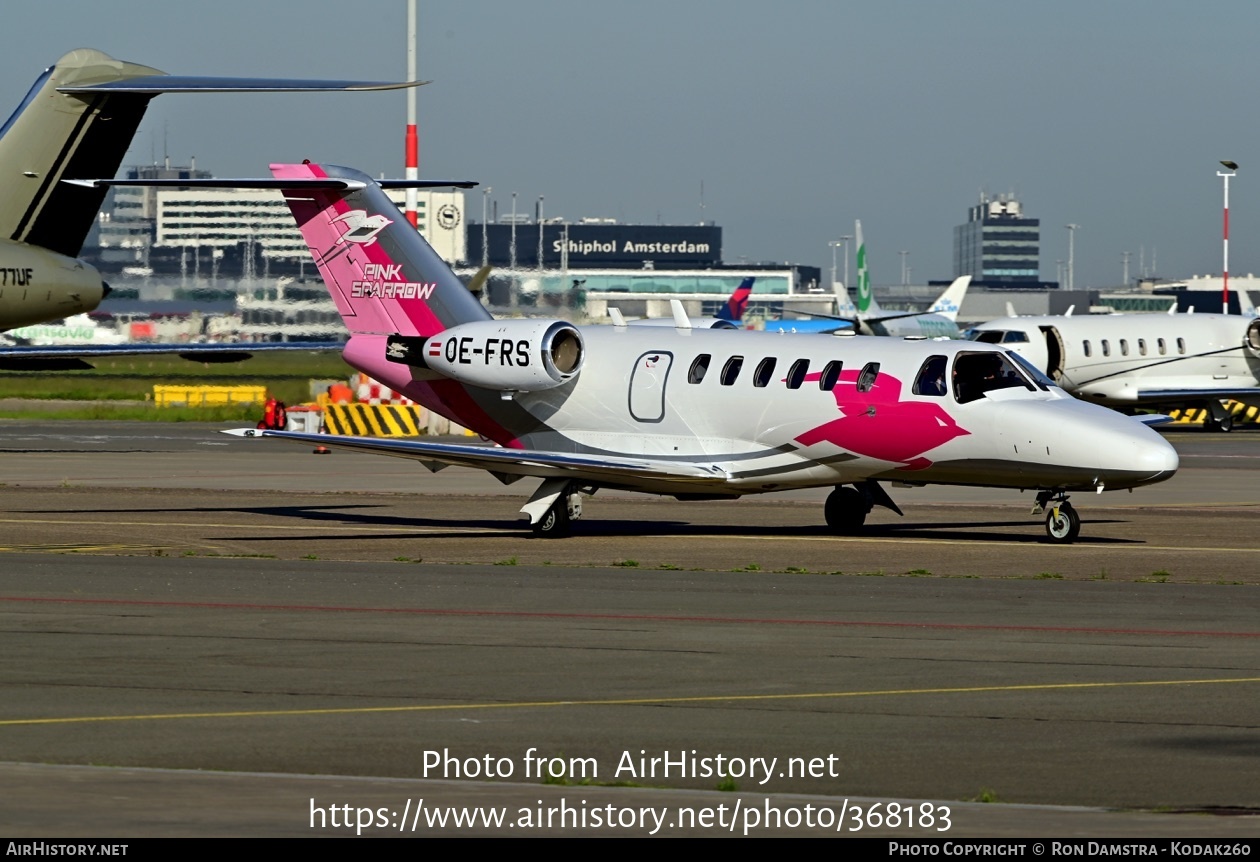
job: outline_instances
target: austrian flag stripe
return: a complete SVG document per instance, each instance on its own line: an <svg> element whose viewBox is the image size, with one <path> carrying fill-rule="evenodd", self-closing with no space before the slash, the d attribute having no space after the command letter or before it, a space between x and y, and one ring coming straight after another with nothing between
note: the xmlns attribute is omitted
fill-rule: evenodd
<svg viewBox="0 0 1260 862"><path fill-rule="evenodd" d="M441 340L436 340L431 342L430 343L428 356L435 357L441 356L442 348Z"/></svg>

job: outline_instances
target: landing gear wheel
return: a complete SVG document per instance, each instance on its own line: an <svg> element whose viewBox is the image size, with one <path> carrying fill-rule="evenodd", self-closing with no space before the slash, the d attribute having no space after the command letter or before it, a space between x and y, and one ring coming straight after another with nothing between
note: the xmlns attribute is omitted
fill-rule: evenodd
<svg viewBox="0 0 1260 862"><path fill-rule="evenodd" d="M562 496L551 506L539 521L531 526L534 536L541 538L563 538L569 536L571 532L571 521L565 495Z"/></svg>
<svg viewBox="0 0 1260 862"><path fill-rule="evenodd" d="M1225 412L1222 416L1209 416L1207 423L1209 430L1223 433L1227 433L1231 431L1233 426L1233 415Z"/></svg>
<svg viewBox="0 0 1260 862"><path fill-rule="evenodd" d="M1080 517L1070 503L1065 501L1057 504L1052 504L1048 509L1046 523L1047 536L1051 542L1065 544L1073 542L1079 534L1081 524Z"/></svg>
<svg viewBox="0 0 1260 862"><path fill-rule="evenodd" d="M869 508L861 493L851 487L838 487L827 497L824 508L825 521L831 529L840 534L853 534L861 531Z"/></svg>

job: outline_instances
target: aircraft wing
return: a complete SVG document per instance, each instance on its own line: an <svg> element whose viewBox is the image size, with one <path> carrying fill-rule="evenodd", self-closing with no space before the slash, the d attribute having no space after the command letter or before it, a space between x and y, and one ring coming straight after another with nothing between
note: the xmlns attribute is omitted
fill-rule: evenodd
<svg viewBox="0 0 1260 862"><path fill-rule="evenodd" d="M725 483L729 477L727 471L717 465L621 456L594 456L566 453L416 441L249 429L232 429L221 432L235 436L277 438L306 444L385 454L419 461L431 471L447 466L463 466L489 471L506 484L520 477L561 478L605 483L664 478L694 482L698 485Z"/></svg>
<svg viewBox="0 0 1260 862"><path fill-rule="evenodd" d="M806 311L794 309L787 309L785 312L798 315L812 319L828 320L837 321L848 326L838 324L834 329L854 328L858 322L858 318L850 316L845 316L813 311Z"/></svg>
<svg viewBox="0 0 1260 862"><path fill-rule="evenodd" d="M1140 402L1156 403L1161 402L1176 403L1197 400L1242 399L1255 399L1260 396L1260 386L1237 388L1198 388L1139 390L1137 396Z"/></svg>
<svg viewBox="0 0 1260 862"><path fill-rule="evenodd" d="M241 361L250 358L254 353L284 351L341 351L345 346L345 342L284 342L192 343L179 344L163 343L135 343L0 347L0 370L40 371L92 369L88 359L115 356L156 355L175 355L191 361L224 363Z"/></svg>

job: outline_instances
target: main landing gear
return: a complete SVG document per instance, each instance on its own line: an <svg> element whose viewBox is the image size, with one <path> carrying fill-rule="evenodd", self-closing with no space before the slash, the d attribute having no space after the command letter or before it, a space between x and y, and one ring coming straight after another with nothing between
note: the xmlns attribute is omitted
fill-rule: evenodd
<svg viewBox="0 0 1260 862"><path fill-rule="evenodd" d="M1081 524L1080 517L1063 492L1039 491L1034 513L1046 512L1046 531L1049 541L1053 543L1066 544L1073 542L1079 535Z"/></svg>
<svg viewBox="0 0 1260 862"><path fill-rule="evenodd" d="M1219 401L1214 400L1206 404L1207 413L1204 423L1206 430L1224 433L1231 432L1233 425L1233 414Z"/></svg>
<svg viewBox="0 0 1260 862"><path fill-rule="evenodd" d="M532 533L538 538L562 538L571 535L572 522L580 519L582 512L581 489L578 483L560 479L546 479L521 511L529 518Z"/></svg>
<svg viewBox="0 0 1260 862"><path fill-rule="evenodd" d="M881 505L901 515L901 511L878 482L867 480L852 487L846 486L838 486L828 495L824 507L824 515L827 525L835 532L844 535L855 534L861 532L867 515L875 505Z"/></svg>

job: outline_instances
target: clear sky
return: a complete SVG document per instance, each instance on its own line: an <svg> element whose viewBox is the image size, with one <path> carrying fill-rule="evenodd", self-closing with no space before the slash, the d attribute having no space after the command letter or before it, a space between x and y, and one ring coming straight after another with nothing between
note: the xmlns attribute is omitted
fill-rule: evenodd
<svg viewBox="0 0 1260 862"><path fill-rule="evenodd" d="M1066 222L1076 222L1076 286L1118 285L1125 250L1166 278L1220 272L1222 192L1218 160L1231 159L1243 166L1231 184L1231 273L1260 272L1260 165L1256 89L1260 4L1243 0L1058 0L1048 3L989 0L764 3L747 0L420 0L419 77L432 81L419 95L422 178L479 180L505 212L515 191L522 211L544 196L547 216L613 216L627 221L685 223L708 219L723 225L726 260L785 260L831 267L830 240L853 232L853 219L862 219L876 284L900 281L900 250L906 250L915 283L952 275L952 232L982 191L1013 192L1042 224L1042 278L1053 279L1067 252ZM219 74L402 80L406 71L406 0L344 0L173 2L164 0L6 2L0 12L0 114L8 115L41 70L72 48L88 47L176 74ZM176 163L191 156L218 176L263 175L269 162L309 158L401 177L406 98L391 94L160 96L151 106L127 162L147 162L167 151ZM480 218L481 192L467 195L469 216Z"/></svg>

